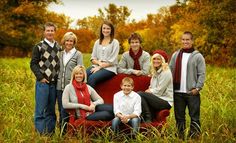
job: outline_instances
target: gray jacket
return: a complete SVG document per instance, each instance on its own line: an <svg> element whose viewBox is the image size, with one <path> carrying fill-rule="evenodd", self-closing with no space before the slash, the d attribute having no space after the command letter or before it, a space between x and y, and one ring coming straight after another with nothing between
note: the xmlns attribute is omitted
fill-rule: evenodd
<svg viewBox="0 0 236 143"><path fill-rule="evenodd" d="M189 91L194 88L202 89L205 80L206 70L205 60L201 53L199 51L195 50L190 56L188 60L187 67L187 85L186 89ZM169 65L172 72L172 74L174 74L176 61L177 57L178 53L179 55L180 49L173 54Z"/></svg>
<svg viewBox="0 0 236 143"><path fill-rule="evenodd" d="M134 62L133 58L129 55L129 51L125 51L127 52L123 53L121 59L119 63L118 69L118 73L132 74L133 70ZM140 68L141 68L142 75L147 75L149 74L150 64L150 54L145 51L143 51L142 54L139 59Z"/></svg>
<svg viewBox="0 0 236 143"><path fill-rule="evenodd" d="M83 65L83 57L81 52L77 50L76 51L69 61L67 63L65 67L63 63L63 58L64 50L61 54L60 61L60 69L57 82L57 90L64 90L65 86L70 83L71 78L71 74L74 67L78 65Z"/></svg>
<svg viewBox="0 0 236 143"><path fill-rule="evenodd" d="M150 87L149 88L152 93L158 97L166 101L172 106L173 104L173 84L172 75L170 69L166 70L159 69L156 74L152 76L150 83Z"/></svg>
<svg viewBox="0 0 236 143"><path fill-rule="evenodd" d="M76 112L77 116L80 116L80 112L79 109L85 109L86 107L86 105L78 103L78 100L74 86L71 83L66 86L62 96L62 102L63 108L68 109L76 109ZM98 94L91 86L87 85L91 100L95 106L101 104L105 103L104 102L104 101Z"/></svg>

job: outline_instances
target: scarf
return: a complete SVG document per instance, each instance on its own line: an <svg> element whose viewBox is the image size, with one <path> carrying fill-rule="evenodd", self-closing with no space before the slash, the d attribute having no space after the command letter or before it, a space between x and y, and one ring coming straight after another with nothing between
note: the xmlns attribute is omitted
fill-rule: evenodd
<svg viewBox="0 0 236 143"><path fill-rule="evenodd" d="M180 88L181 73L182 61L182 57L183 53L192 53L194 50L194 48L190 48L188 49L181 49L177 57L175 66L174 77L174 82L173 80L174 84L174 88L175 90L179 90Z"/></svg>
<svg viewBox="0 0 236 143"><path fill-rule="evenodd" d="M90 96L87 85L85 84L87 83L79 83L75 80L73 80L72 83L75 89L78 102L78 103L88 105L86 106L90 106ZM87 111L83 109L78 109L80 110L80 114L82 118L85 118L86 116Z"/></svg>
<svg viewBox="0 0 236 143"><path fill-rule="evenodd" d="M140 69L139 59L141 56L143 51L140 47L138 53L135 55L131 48L129 50L129 54L132 58L134 60L134 64L133 69L140 70L141 68Z"/></svg>

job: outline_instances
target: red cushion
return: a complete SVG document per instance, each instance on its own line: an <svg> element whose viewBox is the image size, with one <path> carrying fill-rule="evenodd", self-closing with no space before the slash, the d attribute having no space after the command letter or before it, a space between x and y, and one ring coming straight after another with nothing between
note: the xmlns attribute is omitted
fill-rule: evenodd
<svg viewBox="0 0 236 143"><path fill-rule="evenodd" d="M134 91L145 91L149 86L151 77L145 76L138 76L123 74L118 74L111 79L103 82L97 85L96 85L95 89L99 95L103 98L105 103L109 103L112 104L113 102L113 97L115 93L121 90L120 85L123 78L129 76L127 77L131 77L134 81Z"/></svg>

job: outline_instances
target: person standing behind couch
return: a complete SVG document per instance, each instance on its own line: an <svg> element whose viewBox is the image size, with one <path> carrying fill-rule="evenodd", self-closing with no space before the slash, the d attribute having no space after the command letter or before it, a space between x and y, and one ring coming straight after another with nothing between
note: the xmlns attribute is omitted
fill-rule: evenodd
<svg viewBox="0 0 236 143"><path fill-rule="evenodd" d="M44 40L38 43L33 49L31 61L30 63L30 67L32 71L35 75L36 76L35 99L35 107L34 122L36 131L40 133L41 134L50 134L54 133L56 122L55 106L56 100L56 85L59 68L60 64L59 59L59 54L61 50L61 48L59 44L54 40L55 30L56 32L56 27L53 23L49 22L44 25Z"/></svg>
<svg viewBox="0 0 236 143"><path fill-rule="evenodd" d="M199 92L202 88L204 84L205 78L205 73L206 69L204 57L198 51L193 48L193 36L191 32L187 31L182 34L182 48L173 54L170 63L171 70L173 74L174 80L174 106L175 116L178 132L179 138L184 138L185 124L185 113L186 107L188 107L191 120L190 126L190 130L189 137L196 137L200 134L201 130L200 125L200 94Z"/></svg>
<svg viewBox="0 0 236 143"><path fill-rule="evenodd" d="M118 69L118 73L131 74L133 74L137 76L143 75L147 75L149 74L150 64L150 54L143 50L141 45L142 41L141 36L137 33L132 33L129 38L128 41L129 45L130 44L130 50L124 53L123 54L119 63Z"/></svg>
<svg viewBox="0 0 236 143"><path fill-rule="evenodd" d="M153 52L153 55L151 59L151 71L152 77L151 79L149 88L144 92L138 92L142 99L142 112L143 110L142 116L144 117L144 121L147 122L151 122L153 117L155 114L155 112L165 109L169 109L172 107L173 103L173 85L172 74L170 70L167 61L168 63L168 57L165 51L161 50L157 50Z"/></svg>
<svg viewBox="0 0 236 143"><path fill-rule="evenodd" d="M63 37L61 42L63 47L64 47L64 51L61 52L60 63L60 69L57 84L57 96L59 115L59 120L60 128L63 129L63 128L66 129L66 124L64 124L68 122L69 116L68 118L69 115L62 106L62 94L64 89L66 85L70 83L71 77L71 73L75 66L79 65L83 65L83 57L81 52L77 50L76 50L75 46L77 43L77 39L76 35L72 32L67 32Z"/></svg>
<svg viewBox="0 0 236 143"><path fill-rule="evenodd" d="M100 39L97 40L94 45L93 50L91 57L92 66L88 68L86 72L87 72L88 80L87 84L94 88L96 84L111 78L117 74L118 55L119 53L119 44L118 40L114 39L114 27L111 22L107 21L104 21L100 29Z"/></svg>

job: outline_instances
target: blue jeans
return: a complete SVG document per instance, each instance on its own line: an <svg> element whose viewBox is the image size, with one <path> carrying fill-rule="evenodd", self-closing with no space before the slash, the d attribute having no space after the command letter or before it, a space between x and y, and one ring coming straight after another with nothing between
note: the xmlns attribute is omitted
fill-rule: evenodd
<svg viewBox="0 0 236 143"><path fill-rule="evenodd" d="M116 75L116 74L112 72L105 69L101 69L95 73L91 73L91 71L90 70L94 67L92 66L90 67L86 70L86 71L88 79L87 80L87 84L94 88L96 85L97 84L101 82L109 79Z"/></svg>
<svg viewBox="0 0 236 143"><path fill-rule="evenodd" d="M132 129L132 134L136 135L139 131L140 119L141 118L135 117L137 118L133 118L128 121L128 124L131 125ZM122 123L123 124L120 119L119 117L115 117L112 121L112 125L111 127L114 132L117 133L119 132L119 127Z"/></svg>
<svg viewBox="0 0 236 143"><path fill-rule="evenodd" d="M55 106L56 100L56 85L54 84L50 84L42 83L38 81L36 81L35 106L35 110L34 121L36 130L41 134L49 134L54 133L56 122Z"/></svg>
<svg viewBox="0 0 236 143"><path fill-rule="evenodd" d="M63 107L62 104L62 95L63 91L61 90L57 90L57 100L58 104L59 116L59 123L61 130L62 128L64 132L65 131L67 127L66 124L67 126L66 122L67 124L69 120L69 115Z"/></svg>
<svg viewBox="0 0 236 143"><path fill-rule="evenodd" d="M176 123L178 131L178 133L180 137L184 136L184 132L186 127L185 113L186 107L188 107L189 113L191 120L190 127L190 131L189 135L192 136L198 135L201 131L200 120L200 95L197 95L193 96L188 94L182 93L174 93L174 108Z"/></svg>

